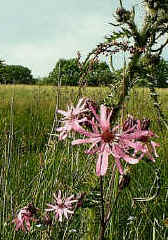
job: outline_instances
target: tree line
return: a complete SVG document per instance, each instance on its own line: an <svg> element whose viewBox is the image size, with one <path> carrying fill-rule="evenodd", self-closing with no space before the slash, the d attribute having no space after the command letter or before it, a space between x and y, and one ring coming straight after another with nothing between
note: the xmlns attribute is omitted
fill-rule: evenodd
<svg viewBox="0 0 168 240"><path fill-rule="evenodd" d="M37 79L34 79L30 69L21 65L8 65L2 60L0 60L0 83L3 84L35 84L36 80Z"/></svg>
<svg viewBox="0 0 168 240"><path fill-rule="evenodd" d="M2 60L0 60L0 84L33 84L52 85L75 86L79 85L80 80L81 76L81 71L78 60L76 58L66 59L61 58L57 61L53 69L47 77L41 78L34 78L29 68L19 65L8 65ZM92 86L109 85L121 80L123 71L122 69L118 70L110 69L109 65L105 62L101 62L95 61L92 65L92 69L86 73L84 82L88 86ZM150 61L155 61L155 87L168 87L168 62L163 59L158 59L156 55ZM146 57L142 58L137 66L135 78L138 86L147 86L148 82L148 75L150 63Z"/></svg>
<svg viewBox="0 0 168 240"><path fill-rule="evenodd" d="M81 71L79 63L77 59L73 58L71 59L60 59L56 64L52 72L50 72L48 78L46 79L46 83L59 85L58 84L70 86L76 86L79 84L81 76ZM106 62L99 62L95 61L92 65L91 69L86 73L85 80L86 85L91 86L107 85L108 84L112 82L113 77L113 73L111 72L109 67Z"/></svg>

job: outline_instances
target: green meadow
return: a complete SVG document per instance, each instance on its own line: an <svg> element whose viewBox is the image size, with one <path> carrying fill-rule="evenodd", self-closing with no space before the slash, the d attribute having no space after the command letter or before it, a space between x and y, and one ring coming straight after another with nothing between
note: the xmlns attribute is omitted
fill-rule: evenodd
<svg viewBox="0 0 168 240"><path fill-rule="evenodd" d="M58 141L58 137L55 130L59 125L60 115L55 114L56 109L66 109L67 104L76 103L80 96L86 96L100 103L101 103L106 96L110 94L110 89L102 87L89 88L85 88L80 91L77 87L31 86L21 85L0 85L0 187L0 239L5 240L42 240L65 239L69 240L73 239L90 240L98 239L100 215L99 196L99 178L95 175L96 155L86 155L84 152L89 146L72 146L69 137L64 141ZM140 161L138 164L130 166L130 174L131 180L129 186L121 192L112 210L113 213L108 226L105 239L119 240L117 239L156 240L168 239L168 130L161 122L149 94L149 90L145 88L133 88L123 107L123 114L126 119L128 113L139 119L147 118L151 119L150 128L158 137L153 139L161 145L157 149L158 157L154 163L145 159ZM59 190L69 195L81 193L85 193L82 206L76 210L73 216L67 221L65 220L61 223L57 222L52 226L38 226L33 222L30 233L19 231L15 232L15 226L12 222L18 211L29 203L33 203L38 208L44 210L47 203L53 202L53 193ZM160 107L168 120L168 89L158 89ZM104 186L108 188L110 180L112 180L114 159L110 158L107 174L104 178ZM148 201L134 202L132 198L143 198L147 199L154 195L158 189L157 196ZM156 169L159 173L159 191L155 182L156 176ZM117 122L121 122L120 115ZM107 190L113 193L113 189Z"/></svg>

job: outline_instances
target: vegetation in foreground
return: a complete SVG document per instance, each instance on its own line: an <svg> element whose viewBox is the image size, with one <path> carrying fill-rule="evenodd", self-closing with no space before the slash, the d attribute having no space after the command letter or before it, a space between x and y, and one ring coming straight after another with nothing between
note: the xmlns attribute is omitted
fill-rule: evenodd
<svg viewBox="0 0 168 240"><path fill-rule="evenodd" d="M55 107L62 109L66 109L66 104L72 102L77 102L78 88L70 88L18 86L1 86L0 90L1 112L1 173L0 177L1 181L1 199L0 203L1 213L1 239L27 239L97 239L97 235L99 231L99 221L100 213L99 204L95 203L99 201L99 179L95 174L95 165L97 160L95 156L88 156L84 154L84 146L72 147L69 139L66 139L65 143L59 142L58 137L50 134L53 130L52 125L54 119ZM168 238L167 227L167 153L167 133L162 129L158 123L158 118L152 104L148 90L134 88L130 97L127 101L125 106L130 114L137 118L142 119L143 117L151 119L151 129L159 136L157 140L160 144L160 148L157 150L159 157L154 165L149 162L144 160L135 166L130 166L130 172L131 180L129 186L123 190L118 199L117 203L112 212L113 212L107 231L109 239L156 239L164 239ZM29 234L20 231L16 232L15 227L12 221L16 216L17 211L25 206L29 203L33 203L35 207L46 210L47 204L53 202L53 193L58 191L60 188L63 193L71 194L86 193L82 207L76 210L73 217L66 222L63 218L63 223L55 222L53 226L49 226L41 228L34 223ZM85 88L82 93L100 103L109 90L106 88ZM133 198L138 197L149 198L155 191L157 186L153 183L155 182L155 169L160 169L160 191L157 197L150 201L144 202L137 202L133 206ZM168 93L166 89L159 91L164 113L167 114L166 103L168 99ZM105 185L107 187L112 176L112 160L107 170L108 174L104 177ZM55 127L58 127L58 118L55 118Z"/></svg>

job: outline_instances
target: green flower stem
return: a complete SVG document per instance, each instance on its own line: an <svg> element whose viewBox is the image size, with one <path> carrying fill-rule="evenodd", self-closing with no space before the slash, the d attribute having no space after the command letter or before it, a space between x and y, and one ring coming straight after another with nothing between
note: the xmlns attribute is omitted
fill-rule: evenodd
<svg viewBox="0 0 168 240"><path fill-rule="evenodd" d="M100 231L99 240L105 240L105 236L104 238L106 226L105 221L105 216L104 203L104 199L103 184L103 178L104 177L100 176L100 185L101 201L101 227Z"/></svg>

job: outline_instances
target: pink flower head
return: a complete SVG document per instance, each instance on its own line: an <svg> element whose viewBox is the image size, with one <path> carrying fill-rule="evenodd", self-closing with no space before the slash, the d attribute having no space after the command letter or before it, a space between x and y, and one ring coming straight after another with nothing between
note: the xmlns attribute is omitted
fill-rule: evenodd
<svg viewBox="0 0 168 240"><path fill-rule="evenodd" d="M145 119L143 120L137 120L136 128L137 140L141 142L142 142L143 148L141 150L142 153L141 158L145 155L147 155L148 158L154 162L155 162L155 158L159 156L158 155L156 151L156 147L158 147L161 145L151 140L152 137L157 137L152 131L148 130L149 126L149 120ZM140 132L142 132L142 131L147 134L141 135L140 136ZM154 154L154 158L153 156Z"/></svg>
<svg viewBox="0 0 168 240"><path fill-rule="evenodd" d="M68 214L73 214L74 212L75 211L71 210L73 206L71 205L74 203L78 202L78 200L74 199L74 195L69 196L71 197L65 198L66 197L61 198L61 192L59 189L58 196L55 195L57 194L53 194L55 202L54 206L53 204L48 204L46 205L50 208L46 209L47 212L54 211L56 215L56 219L58 219L58 221L62 222L62 218L63 214L68 220Z"/></svg>
<svg viewBox="0 0 168 240"><path fill-rule="evenodd" d="M61 110L57 110L57 112L63 115L64 117L62 121L63 125L63 126L56 129L56 131L60 132L59 139L60 140L64 140L67 136L70 131L80 131L80 126L79 124L84 122L88 119L85 117L81 117L83 113L84 113L89 110L86 107L86 100L88 99L81 98L78 103L76 107L75 108L72 104L70 107L68 105L68 110L66 111Z"/></svg>
<svg viewBox="0 0 168 240"><path fill-rule="evenodd" d="M92 132L87 131L84 129L79 132L89 138L75 140L71 142L74 146L76 144L89 143L93 143L87 152L89 154L98 153L98 158L96 166L96 172L97 176L101 176L105 175L108 167L108 159L111 154L115 158L116 164L119 170L120 174L123 174L123 171L120 159L124 159L127 163L131 164L135 164L139 162L139 161L146 152L147 154L147 150L142 142L138 141L140 138L144 138L150 135L150 131L146 130L137 129L137 127L130 118L130 123L128 123L124 130L121 126L117 126L111 129L110 125L110 119L112 115L112 111L109 111L106 106L102 105L100 107L100 115L98 115L94 109L90 108L95 117L92 121ZM137 154L142 151L142 155L139 157L137 157ZM130 155L130 149L134 153Z"/></svg>
<svg viewBox="0 0 168 240"><path fill-rule="evenodd" d="M30 231L30 221L35 221L35 218L34 220L33 216L36 212L37 209L31 204L29 204L29 205L21 209L17 215L17 216L12 222L16 224L16 226L15 230L18 231L20 229L25 232L26 230L29 231Z"/></svg>

